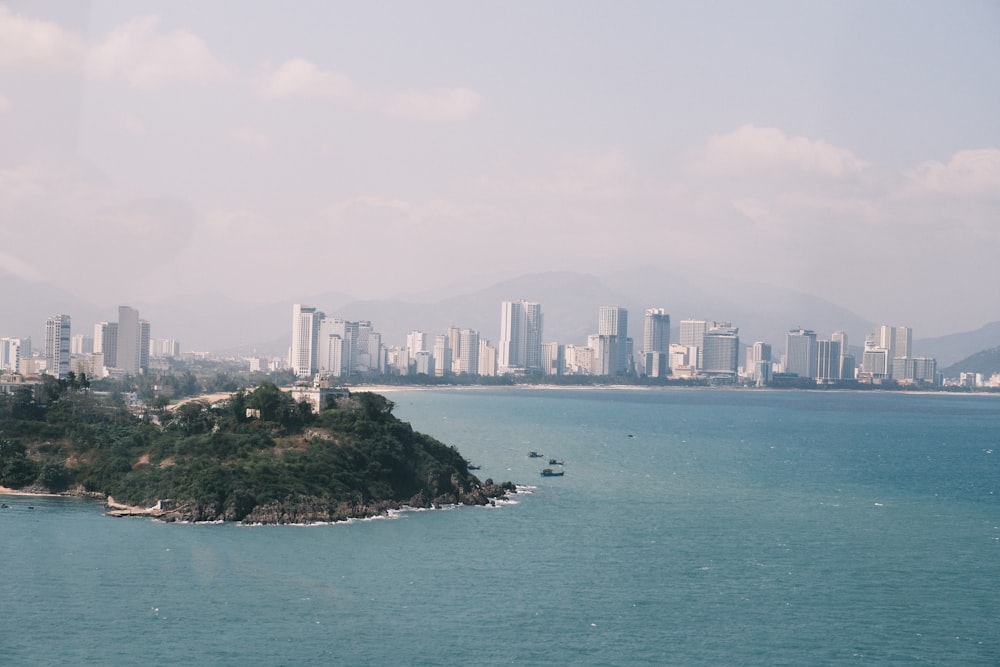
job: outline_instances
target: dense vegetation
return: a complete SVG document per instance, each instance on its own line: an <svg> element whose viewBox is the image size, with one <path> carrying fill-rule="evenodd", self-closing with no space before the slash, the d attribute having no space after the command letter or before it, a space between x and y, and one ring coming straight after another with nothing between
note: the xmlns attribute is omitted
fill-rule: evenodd
<svg viewBox="0 0 1000 667"><path fill-rule="evenodd" d="M195 399L139 416L116 394L98 394L84 381L47 379L40 393L25 387L0 398L0 486L45 491L67 490L112 496L119 502L145 507L168 498L176 509L171 518L271 522L328 520L376 514L401 504L482 503L512 488L479 483L458 451L416 431L392 415L393 403L381 395L364 392L330 401L318 415L269 382L251 391L238 391L228 400L215 406Z"/></svg>

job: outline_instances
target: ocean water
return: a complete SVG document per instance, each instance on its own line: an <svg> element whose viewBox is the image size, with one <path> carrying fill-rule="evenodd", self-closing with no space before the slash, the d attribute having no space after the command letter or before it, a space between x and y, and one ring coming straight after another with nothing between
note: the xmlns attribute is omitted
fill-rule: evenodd
<svg viewBox="0 0 1000 667"><path fill-rule="evenodd" d="M468 389L392 391L397 415L463 452L487 476L528 486L510 505L403 513L395 518L320 526L176 525L103 516L100 504L87 500L4 496L0 517L0 665L720 665L999 665L1000 655L1000 397L720 390ZM564 477L542 478L538 473L550 456L563 461ZM544 453L545 460L527 458L529 449Z"/></svg>

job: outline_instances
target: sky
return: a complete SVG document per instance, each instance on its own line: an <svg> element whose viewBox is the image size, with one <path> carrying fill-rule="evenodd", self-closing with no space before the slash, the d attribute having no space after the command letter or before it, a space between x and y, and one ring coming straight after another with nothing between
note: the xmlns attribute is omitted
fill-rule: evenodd
<svg viewBox="0 0 1000 667"><path fill-rule="evenodd" d="M770 2L577 1L430 2L7 2L0 10L0 275L53 284L101 305L215 291L247 302L289 300L330 291L382 298L551 270L598 272L648 265L693 278L762 282L815 294L876 322L913 326L919 335L942 335L1000 318L1000 2Z"/></svg>

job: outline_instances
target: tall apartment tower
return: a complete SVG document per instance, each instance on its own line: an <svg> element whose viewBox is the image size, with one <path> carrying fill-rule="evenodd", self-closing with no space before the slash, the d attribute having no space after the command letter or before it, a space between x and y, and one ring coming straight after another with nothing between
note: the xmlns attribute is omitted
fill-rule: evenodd
<svg viewBox="0 0 1000 667"><path fill-rule="evenodd" d="M699 320L687 319L679 322L680 332L680 336L679 344L688 348L695 348L696 358L689 358L688 363L695 368L702 368L702 358L703 338L704 334L707 329L707 322L703 320Z"/></svg>
<svg viewBox="0 0 1000 667"><path fill-rule="evenodd" d="M94 354L103 354L103 366L110 368L116 367L117 363L118 327L118 322L101 322L95 325L94 334Z"/></svg>
<svg viewBox="0 0 1000 667"><path fill-rule="evenodd" d="M297 376L303 377L311 375L316 372L317 350L317 343L320 322L323 318L323 313L319 312L313 307L309 307L294 303L292 315L292 343L289 362L292 370Z"/></svg>
<svg viewBox="0 0 1000 667"><path fill-rule="evenodd" d="M116 357L113 367L117 368L130 375L137 375L142 367L142 338L143 332L138 310L127 306L119 306L117 334ZM148 364L148 324L145 336L147 336L146 345L147 352L146 357ZM109 366L106 355L104 365Z"/></svg>
<svg viewBox="0 0 1000 667"><path fill-rule="evenodd" d="M895 357L913 358L912 347L912 328L901 326L894 328L894 345Z"/></svg>
<svg viewBox="0 0 1000 667"><path fill-rule="evenodd" d="M628 338L628 310L619 306L602 306L599 311L598 336L607 344L607 366L605 375L621 375L627 371L629 353Z"/></svg>
<svg viewBox="0 0 1000 667"><path fill-rule="evenodd" d="M771 345L765 342L757 341L751 346L747 348L746 363L746 373L749 377L758 386L763 386L771 382L771 374L772 356Z"/></svg>
<svg viewBox="0 0 1000 667"><path fill-rule="evenodd" d="M703 363L702 370L706 373L735 376L738 369L739 343L738 328L728 323L713 323L712 327L708 328L703 335Z"/></svg>
<svg viewBox="0 0 1000 667"><path fill-rule="evenodd" d="M480 338L478 359L479 363L478 368L478 374L482 376L491 377L496 375L497 365L497 355L496 350L487 339Z"/></svg>
<svg viewBox="0 0 1000 667"><path fill-rule="evenodd" d="M426 333L418 330L413 330L406 336L406 346L409 351L411 359L419 352L430 352L430 342Z"/></svg>
<svg viewBox="0 0 1000 667"><path fill-rule="evenodd" d="M16 373L20 372L20 363L22 342L21 339L9 337L0 338L0 372Z"/></svg>
<svg viewBox="0 0 1000 667"><path fill-rule="evenodd" d="M817 341L815 331L800 329L789 331L786 336L786 355L784 369L785 373L793 373L803 378L815 378L817 362Z"/></svg>
<svg viewBox="0 0 1000 667"><path fill-rule="evenodd" d="M670 346L670 317L663 308L655 308L645 310L643 338L643 352L668 354Z"/></svg>
<svg viewBox="0 0 1000 667"><path fill-rule="evenodd" d="M462 374L479 374L480 336L478 331L467 329L462 329L459 334L458 359L458 372Z"/></svg>
<svg viewBox="0 0 1000 667"><path fill-rule="evenodd" d="M359 351L362 326L361 322L351 322L339 317L327 317L321 312L317 314L316 333L314 337L314 349L312 373L318 372L336 376L348 376L357 373L359 369ZM364 322L366 329L370 328L370 323ZM335 356L339 361L339 366L333 360Z"/></svg>
<svg viewBox="0 0 1000 667"><path fill-rule="evenodd" d="M828 340L819 340L817 343L817 356L816 379L821 380L837 380L841 379L841 345L840 341Z"/></svg>
<svg viewBox="0 0 1000 667"><path fill-rule="evenodd" d="M66 378L70 368L70 350L71 336L69 315L55 315L48 318L46 322L45 347L46 370L48 374L60 379Z"/></svg>
<svg viewBox="0 0 1000 667"><path fill-rule="evenodd" d="M151 327L149 322L145 320L139 320L139 367L142 372L146 372L149 368L149 364L151 336Z"/></svg>
<svg viewBox="0 0 1000 667"><path fill-rule="evenodd" d="M435 335L433 350L434 368L434 376L439 377L443 377L451 374L452 360L452 351L449 345L448 336L445 334Z"/></svg>
<svg viewBox="0 0 1000 667"><path fill-rule="evenodd" d="M501 305L501 329L498 353L498 373L509 374L522 372L529 373L542 371L541 356L543 321L540 303L520 301L503 301Z"/></svg>

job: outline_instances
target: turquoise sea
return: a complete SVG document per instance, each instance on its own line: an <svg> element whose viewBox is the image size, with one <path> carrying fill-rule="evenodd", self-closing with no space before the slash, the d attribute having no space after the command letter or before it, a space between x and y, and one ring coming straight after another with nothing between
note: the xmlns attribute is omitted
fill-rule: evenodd
<svg viewBox="0 0 1000 667"><path fill-rule="evenodd" d="M511 505L404 513L395 518L320 526L179 525L104 517L100 503L77 499L4 496L0 517L0 665L1000 665L1000 397L733 390L467 389L392 391L398 416L459 450L481 468L479 475L529 486ZM540 478L543 461L526 457L531 449L564 461L564 477Z"/></svg>

